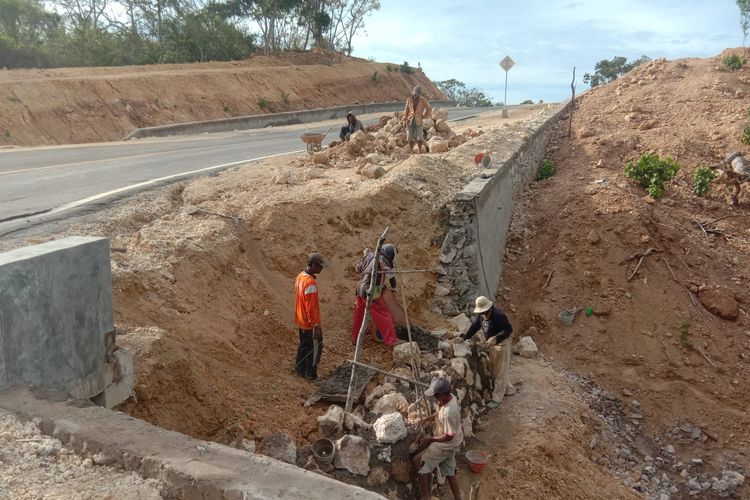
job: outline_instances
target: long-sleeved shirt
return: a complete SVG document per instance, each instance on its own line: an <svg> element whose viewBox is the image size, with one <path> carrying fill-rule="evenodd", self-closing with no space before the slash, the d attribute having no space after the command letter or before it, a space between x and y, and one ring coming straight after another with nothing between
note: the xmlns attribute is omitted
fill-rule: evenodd
<svg viewBox="0 0 750 500"><path fill-rule="evenodd" d="M307 330L311 330L316 326L320 325L320 319L319 296L315 276L303 271L297 277L295 281L295 323L300 329Z"/></svg>
<svg viewBox="0 0 750 500"><path fill-rule="evenodd" d="M419 96L415 106L414 95L407 97L404 113L404 118L407 125L411 123L413 118L417 125L421 126L425 117L431 112L431 108L426 98Z"/></svg>
<svg viewBox="0 0 750 500"><path fill-rule="evenodd" d="M363 131L364 127L361 121L360 120L355 118L356 119L352 122L347 122L346 128L348 133L351 134L358 131Z"/></svg>
<svg viewBox="0 0 750 500"><path fill-rule="evenodd" d="M485 320L481 314L477 316L469 329L462 337L467 340L471 338L477 331L482 330L487 340L493 337L497 337L498 344L511 336L513 329L505 313L499 309L493 306L489 320Z"/></svg>
<svg viewBox="0 0 750 500"><path fill-rule="evenodd" d="M370 286L370 279L373 266L375 261L374 256L374 252L369 251L356 266L356 271L361 274L361 278L358 283L356 291L358 296L365 298ZM382 290L382 286L384 282L391 288L396 288L396 279L391 267L385 257L381 254L379 262L379 271L375 276L375 288L373 300L379 298Z"/></svg>

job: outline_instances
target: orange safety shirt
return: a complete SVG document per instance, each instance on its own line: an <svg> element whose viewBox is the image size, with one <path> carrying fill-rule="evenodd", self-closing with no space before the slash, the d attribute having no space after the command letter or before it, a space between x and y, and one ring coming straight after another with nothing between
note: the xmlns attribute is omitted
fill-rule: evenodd
<svg viewBox="0 0 750 500"><path fill-rule="evenodd" d="M297 277L295 283L295 323L300 329L311 330L316 326L320 325L320 318L319 297L317 287L317 283L315 277L303 271Z"/></svg>

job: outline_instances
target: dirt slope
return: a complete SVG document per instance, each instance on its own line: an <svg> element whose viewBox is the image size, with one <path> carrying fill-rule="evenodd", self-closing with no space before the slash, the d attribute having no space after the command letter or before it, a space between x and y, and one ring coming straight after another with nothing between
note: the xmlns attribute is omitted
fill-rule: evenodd
<svg viewBox="0 0 750 500"><path fill-rule="evenodd" d="M72 68L41 70L13 70L0 72L0 145L28 145L94 142L118 140L136 128L166 124L359 103L397 101L405 98L413 86L419 84L429 99L443 97L432 83L419 69L410 74L387 70L387 65L320 51L304 53L286 53L274 56L255 56L247 60L234 62L97 68ZM267 107L261 108L260 101L266 101Z"/></svg>
<svg viewBox="0 0 750 500"><path fill-rule="evenodd" d="M748 124L750 68L730 73L719 68L720 57L712 59L660 60L649 63L611 84L591 91L579 99L573 122L573 138L567 138L567 124L562 124L547 154L557 167L554 177L531 186L517 207L513 223L513 236L507 250L504 286L499 298L512 312L518 332L533 335L548 356L560 360L625 398L638 399L648 432L675 446L679 459L704 458L714 473L732 461L748 465L750 378L750 196L747 183L739 207L730 207L725 191L717 183L705 200L691 194L691 174L699 164L713 164L735 149L750 152L740 141L741 130ZM625 162L649 150L676 158L683 167L660 202L645 198L645 190L622 175ZM573 306L593 308L593 317L580 313L571 327L564 326L557 314ZM725 217L711 226L725 234L704 233L695 221L706 222ZM628 257L655 248L629 282L639 259ZM724 307L730 319L710 313L711 307ZM701 428L692 437L679 428ZM655 450L645 447L641 452L653 456Z"/></svg>

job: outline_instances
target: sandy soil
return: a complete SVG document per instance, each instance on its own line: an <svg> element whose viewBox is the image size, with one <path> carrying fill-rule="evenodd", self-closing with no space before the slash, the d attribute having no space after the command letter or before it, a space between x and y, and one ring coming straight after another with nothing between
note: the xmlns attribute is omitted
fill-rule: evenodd
<svg viewBox="0 0 750 500"><path fill-rule="evenodd" d="M388 65L321 51L303 53L285 53L274 56L254 56L247 60L222 63L207 63L99 68L69 68L41 70L10 70L0 72L0 146L78 143L119 140L135 128L248 115L360 103L395 101L403 100L416 83L421 85L426 97L434 100L442 95L419 69L410 74L387 70ZM265 100L265 109L259 105Z"/></svg>

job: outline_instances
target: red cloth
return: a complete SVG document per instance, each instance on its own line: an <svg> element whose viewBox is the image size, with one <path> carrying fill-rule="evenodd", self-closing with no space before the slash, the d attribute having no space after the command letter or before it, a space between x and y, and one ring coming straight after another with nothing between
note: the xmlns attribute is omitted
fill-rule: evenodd
<svg viewBox="0 0 750 500"><path fill-rule="evenodd" d="M389 347L394 345L397 341L392 317L384 300L382 297L376 300L371 302L370 313L376 325L382 336L384 343ZM366 303L366 299L357 295L355 304L354 321L352 328L352 339L355 344L364 318Z"/></svg>

